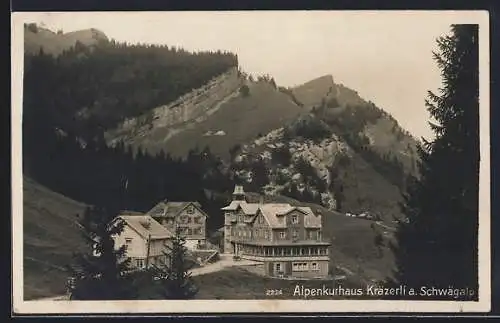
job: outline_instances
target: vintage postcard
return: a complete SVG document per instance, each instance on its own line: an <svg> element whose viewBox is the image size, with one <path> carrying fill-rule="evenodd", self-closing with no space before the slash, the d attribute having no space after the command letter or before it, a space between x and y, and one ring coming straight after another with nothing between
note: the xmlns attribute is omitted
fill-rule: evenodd
<svg viewBox="0 0 500 323"><path fill-rule="evenodd" d="M487 11L209 11L197 12L12 12L12 151L13 313L21 314L234 313L489 312L490 306L489 22Z"/></svg>

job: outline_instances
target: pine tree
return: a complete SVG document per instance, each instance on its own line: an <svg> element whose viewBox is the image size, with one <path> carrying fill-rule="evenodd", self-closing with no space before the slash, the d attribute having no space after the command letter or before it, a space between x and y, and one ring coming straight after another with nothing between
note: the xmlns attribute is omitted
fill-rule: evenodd
<svg viewBox="0 0 500 323"><path fill-rule="evenodd" d="M197 286L193 282L189 271L192 266L189 261L186 247L185 246L185 240L181 233L181 228L177 226L174 238L173 238L170 252L165 254L169 260L164 268L157 268L157 277L160 278L159 283L160 287L159 292L160 297L164 299L192 299L197 294L198 290Z"/></svg>
<svg viewBox="0 0 500 323"><path fill-rule="evenodd" d="M446 288L453 286L460 288L478 288L477 258L478 239L479 132L478 73L478 25L453 25L449 36L441 37L437 40L439 51L433 55L442 73L443 85L438 96L430 91L426 103L428 111L437 122L431 125L436 137L431 141L424 140L424 144L419 147L419 178L411 177L406 181L408 186L402 211L408 219L402 221L397 235L398 245L395 249L398 269L396 280L418 289L422 285Z"/></svg>
<svg viewBox="0 0 500 323"><path fill-rule="evenodd" d="M129 261L125 256L125 246L115 249L113 236L120 234L123 230L125 224L120 221L110 221L113 217L111 213L102 208L96 207L88 207L85 212L81 224L84 230L83 234L89 246L89 253L84 253L76 254L75 263L69 266L70 271L75 279L71 297L72 299L83 300L115 300L132 299L136 297L132 279L129 273Z"/></svg>

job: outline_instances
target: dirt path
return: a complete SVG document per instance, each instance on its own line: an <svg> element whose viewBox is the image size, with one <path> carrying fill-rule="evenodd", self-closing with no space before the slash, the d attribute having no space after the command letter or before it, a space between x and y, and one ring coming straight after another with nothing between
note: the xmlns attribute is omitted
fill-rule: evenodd
<svg viewBox="0 0 500 323"><path fill-rule="evenodd" d="M194 276L202 275L222 270L229 267L238 266L243 266L256 264L259 263L254 261L248 260L244 260L234 261L231 254L220 254L220 260L214 263L208 264L203 267L195 268L191 270L191 275Z"/></svg>

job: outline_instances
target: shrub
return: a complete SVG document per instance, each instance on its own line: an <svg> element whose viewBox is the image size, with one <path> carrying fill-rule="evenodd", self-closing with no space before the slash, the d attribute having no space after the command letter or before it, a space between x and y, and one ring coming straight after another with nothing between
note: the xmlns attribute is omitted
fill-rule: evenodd
<svg viewBox="0 0 500 323"><path fill-rule="evenodd" d="M246 97L250 95L250 90L248 86L246 85L242 85L244 86L241 86L239 90L240 94L244 97Z"/></svg>

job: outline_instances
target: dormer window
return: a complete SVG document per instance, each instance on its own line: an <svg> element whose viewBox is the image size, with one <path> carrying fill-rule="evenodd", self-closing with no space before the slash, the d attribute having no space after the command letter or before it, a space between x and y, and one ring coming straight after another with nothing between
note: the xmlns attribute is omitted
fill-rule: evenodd
<svg viewBox="0 0 500 323"><path fill-rule="evenodd" d="M299 215L293 215L292 218L292 222L293 224L297 224L299 223L298 216Z"/></svg>

